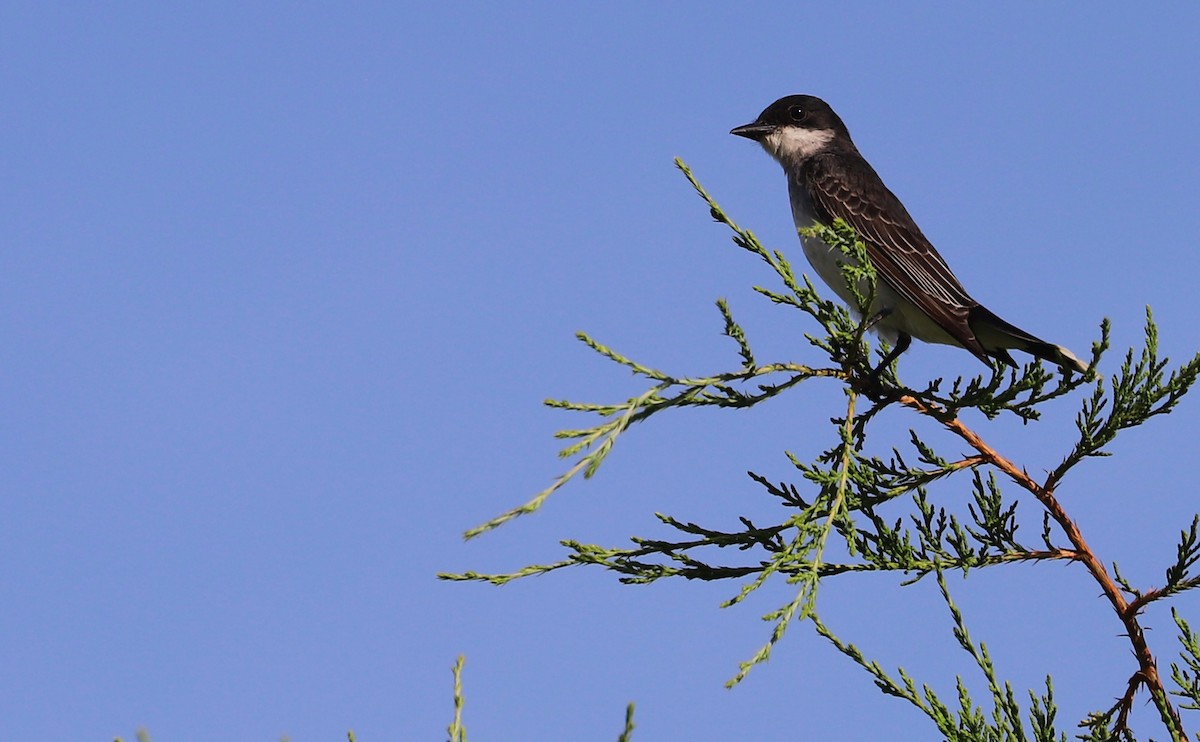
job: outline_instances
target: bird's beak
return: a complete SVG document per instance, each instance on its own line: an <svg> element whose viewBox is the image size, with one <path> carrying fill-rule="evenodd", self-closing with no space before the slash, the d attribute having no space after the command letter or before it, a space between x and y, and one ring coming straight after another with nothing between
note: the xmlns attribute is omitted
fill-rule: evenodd
<svg viewBox="0 0 1200 742"><path fill-rule="evenodd" d="M744 137L756 141L760 141L772 132L776 128L772 125L755 122L733 128L730 132L731 134Z"/></svg>

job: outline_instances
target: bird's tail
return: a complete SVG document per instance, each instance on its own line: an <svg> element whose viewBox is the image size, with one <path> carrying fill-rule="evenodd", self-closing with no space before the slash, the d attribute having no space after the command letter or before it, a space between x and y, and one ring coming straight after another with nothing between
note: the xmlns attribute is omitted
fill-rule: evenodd
<svg viewBox="0 0 1200 742"><path fill-rule="evenodd" d="M994 356L1011 365L1017 366L1006 349L1014 349L1027 352L1036 357L1053 363L1064 369L1075 370L1083 374L1089 367L1069 350L1061 346L1046 342L1010 324L982 306L977 306L972 309L968 321L976 337L987 353Z"/></svg>

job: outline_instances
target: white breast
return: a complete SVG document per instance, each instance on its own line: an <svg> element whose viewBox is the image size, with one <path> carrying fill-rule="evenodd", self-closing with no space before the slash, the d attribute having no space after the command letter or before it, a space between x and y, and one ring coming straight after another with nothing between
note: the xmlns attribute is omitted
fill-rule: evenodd
<svg viewBox="0 0 1200 742"><path fill-rule="evenodd" d="M845 302L852 304L853 300L837 264L846 260L846 255L832 248L819 238L801 235L800 239L807 259L823 282L828 286ZM794 222L797 229L813 227L817 222L813 205L806 188L789 178L789 194Z"/></svg>
<svg viewBox="0 0 1200 742"><path fill-rule="evenodd" d="M877 281L875 300L870 309L871 315L888 308L893 313L875 325L874 332L893 345L896 341L898 332L903 332L926 342L959 345L945 331L923 312L897 294L884 279ZM847 256L818 238L800 235L805 256L821 280L845 303L853 310L854 300L846 284L838 264L846 262ZM810 227L817 223L815 210L806 188L789 178L789 196L796 229Z"/></svg>

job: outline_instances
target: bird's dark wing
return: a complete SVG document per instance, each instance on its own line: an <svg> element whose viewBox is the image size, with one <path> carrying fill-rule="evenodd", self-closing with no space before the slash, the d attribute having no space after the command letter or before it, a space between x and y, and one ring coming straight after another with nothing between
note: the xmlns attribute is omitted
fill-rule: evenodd
<svg viewBox="0 0 1200 742"><path fill-rule="evenodd" d="M839 217L853 228L866 247L868 256L879 274L896 292L930 317L960 344L986 363L987 355L968 323L971 310L979 304L970 297L930 242L922 233L900 201L884 184L868 163L855 153L830 153L810 158L805 164L806 184L819 220L829 225Z"/></svg>

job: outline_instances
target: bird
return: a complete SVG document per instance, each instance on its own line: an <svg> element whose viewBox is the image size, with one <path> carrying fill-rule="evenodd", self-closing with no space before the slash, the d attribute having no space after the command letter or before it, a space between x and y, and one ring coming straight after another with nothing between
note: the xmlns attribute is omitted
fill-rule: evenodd
<svg viewBox="0 0 1200 742"><path fill-rule="evenodd" d="M1088 366L1065 347L1046 342L1002 319L971 297L905 208L856 147L845 124L828 103L812 95L788 95L769 105L753 122L733 128L730 133L759 143L782 167L786 175L793 220L797 229L831 225L839 218L853 228L877 274L876 293L865 324L894 347L874 371L874 377L908 349L912 339L963 347L991 368L994 359L1017 368L1009 350L1019 350L1059 366L1064 371L1087 372ZM800 234L804 254L820 278L846 303L854 307L854 300L839 266L850 258L817 237Z"/></svg>

